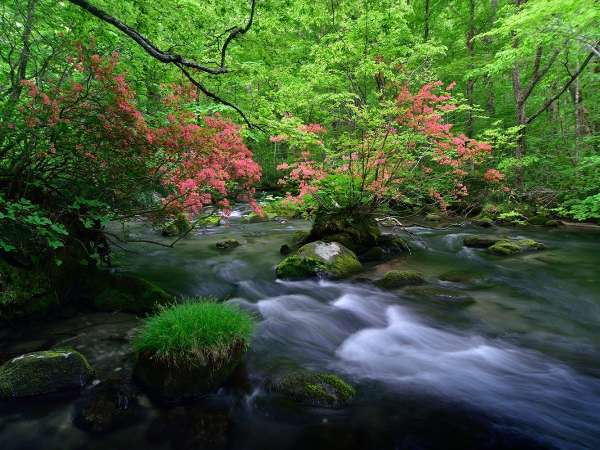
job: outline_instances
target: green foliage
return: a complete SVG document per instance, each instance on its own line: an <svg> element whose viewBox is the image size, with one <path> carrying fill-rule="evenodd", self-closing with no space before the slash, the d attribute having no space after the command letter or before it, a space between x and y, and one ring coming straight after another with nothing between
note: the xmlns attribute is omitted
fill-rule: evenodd
<svg viewBox="0 0 600 450"><path fill-rule="evenodd" d="M254 324L253 318L235 306L219 303L210 299L186 299L186 303L161 308L158 314L147 319L134 341L135 352L154 355L152 357L173 367L194 365L201 361L210 361L217 364L226 360L235 349L245 348L248 344L253 332Z"/></svg>

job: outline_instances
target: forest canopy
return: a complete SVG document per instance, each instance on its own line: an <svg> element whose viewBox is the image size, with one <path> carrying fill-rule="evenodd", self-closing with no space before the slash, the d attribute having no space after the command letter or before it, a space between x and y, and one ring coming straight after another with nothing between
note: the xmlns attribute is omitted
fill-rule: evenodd
<svg viewBox="0 0 600 450"><path fill-rule="evenodd" d="M483 1L384 0L311 2L302 0L205 1L7 0L0 7L0 218L2 251L22 261L51 256L73 246L98 259L109 252L105 224L144 215L158 221L185 215L191 222L216 207L227 213L235 201L248 201L259 215L264 213L254 199L257 190L277 189L307 212L348 207L371 212L440 210L444 213L471 214L493 205L499 212L518 214L530 208L574 220L600 220L600 173L598 92L600 72L600 14L593 0L495 0Z"/></svg>

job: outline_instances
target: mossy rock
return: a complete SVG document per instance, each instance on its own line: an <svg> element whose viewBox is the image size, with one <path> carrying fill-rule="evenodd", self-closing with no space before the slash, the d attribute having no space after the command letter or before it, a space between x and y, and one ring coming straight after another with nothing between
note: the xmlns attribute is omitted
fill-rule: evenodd
<svg viewBox="0 0 600 450"><path fill-rule="evenodd" d="M241 245L240 242L234 239L227 239L218 242L215 244L216 248L221 249L232 249L237 247Z"/></svg>
<svg viewBox="0 0 600 450"><path fill-rule="evenodd" d="M383 234L378 238L377 243L379 247L383 249L387 257L393 257L408 251L409 249L408 243L403 239L397 236L389 234Z"/></svg>
<svg viewBox="0 0 600 450"><path fill-rule="evenodd" d="M60 392L79 391L90 382L94 375L94 371L83 355L73 350L61 350L57 349L26 354L13 358L0 367L0 399L27 397Z"/></svg>
<svg viewBox="0 0 600 450"><path fill-rule="evenodd" d="M342 408L348 405L350 401L354 398L356 394L355 390L351 385L335 374L303 371L298 371L285 375L278 381L270 385L270 390L279 394L293 401L304 405L329 408Z"/></svg>
<svg viewBox="0 0 600 450"><path fill-rule="evenodd" d="M546 223L549 219L547 216L543 215L535 215L528 219L528 221L527 221L530 225L541 226L545 225Z"/></svg>
<svg viewBox="0 0 600 450"><path fill-rule="evenodd" d="M162 229L161 234L166 237L173 237L181 235L189 232L192 226L189 220L185 214L179 212L174 219L166 223Z"/></svg>
<svg viewBox="0 0 600 450"><path fill-rule="evenodd" d="M362 269L362 266L353 252L339 243L335 242L329 242L317 241L304 245L294 254L287 257L277 265L276 270L277 278L288 279L299 279L315 277L335 278L336 279L346 278Z"/></svg>
<svg viewBox="0 0 600 450"><path fill-rule="evenodd" d="M517 254L525 251L540 250L545 249L544 244L538 242L530 239L522 239L520 240L503 240L496 243L488 248L487 251L492 254L499 256L508 256Z"/></svg>
<svg viewBox="0 0 600 450"><path fill-rule="evenodd" d="M433 213L429 213L425 216L425 220L429 222L438 222L442 220L442 216L438 214Z"/></svg>
<svg viewBox="0 0 600 450"><path fill-rule="evenodd" d="M463 242L465 246L475 248L488 248L497 243L506 240L506 238L497 236L487 235L471 235L463 237Z"/></svg>
<svg viewBox="0 0 600 450"><path fill-rule="evenodd" d="M116 380L108 380L97 385L86 391L75 405L73 423L82 430L94 433L104 433L130 425L143 416L142 411L137 399L135 390L128 385Z"/></svg>
<svg viewBox="0 0 600 450"><path fill-rule="evenodd" d="M494 220L488 217L479 217L481 218L474 219L473 222L474 224L484 228L489 228L493 226L494 226Z"/></svg>
<svg viewBox="0 0 600 450"><path fill-rule="evenodd" d="M144 313L153 311L157 306L167 304L172 301L173 297L156 285L144 279L124 274L110 274L105 272L101 272L94 277L92 284L92 303L95 309L102 311L119 311L135 313Z"/></svg>
<svg viewBox="0 0 600 450"><path fill-rule="evenodd" d="M449 289L427 286L415 286L407 288L406 293L410 296L414 297L420 301L427 301L439 304L451 306L467 306L476 302L472 297L461 292Z"/></svg>
<svg viewBox="0 0 600 450"><path fill-rule="evenodd" d="M213 227L215 226L219 226L221 222L221 217L217 215L209 215L211 216L204 217L198 220L196 224L203 226L209 226Z"/></svg>
<svg viewBox="0 0 600 450"><path fill-rule="evenodd" d="M368 250L362 254L360 259L364 261L380 261L386 258L386 253L382 247L376 246Z"/></svg>
<svg viewBox="0 0 600 450"><path fill-rule="evenodd" d="M381 232L373 215L366 212L362 212L354 208L342 208L338 209L325 211L317 211L308 237L306 238L305 242L321 241L339 242L356 253L360 254L377 245Z"/></svg>
<svg viewBox="0 0 600 450"><path fill-rule="evenodd" d="M439 280L446 281L457 283L464 283L462 284L471 283L477 281L481 274L468 271L453 270L444 273L439 276Z"/></svg>
<svg viewBox="0 0 600 450"><path fill-rule="evenodd" d="M549 227L558 227L562 225L562 223L558 220L551 219L545 222L544 226Z"/></svg>
<svg viewBox="0 0 600 450"><path fill-rule="evenodd" d="M405 286L423 284L425 281L422 274L418 272L409 270L403 271L393 270L386 273L383 278L374 283L378 286L387 289L393 289Z"/></svg>
<svg viewBox="0 0 600 450"><path fill-rule="evenodd" d="M253 212L249 214L244 216L239 220L243 223L248 224L249 224L265 222L272 220L276 217L278 217L274 214L270 213L264 213L262 216Z"/></svg>
<svg viewBox="0 0 600 450"><path fill-rule="evenodd" d="M41 317L59 305L59 296L56 290L49 272L45 267L23 268L16 267L0 259L0 322L32 317Z"/></svg>

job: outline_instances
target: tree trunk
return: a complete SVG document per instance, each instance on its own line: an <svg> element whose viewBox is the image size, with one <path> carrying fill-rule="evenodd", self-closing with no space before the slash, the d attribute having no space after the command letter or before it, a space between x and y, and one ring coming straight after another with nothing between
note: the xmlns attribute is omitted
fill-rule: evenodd
<svg viewBox="0 0 600 450"><path fill-rule="evenodd" d="M468 27L466 37L466 45L469 62L468 66L469 70L473 69L474 46L475 26L475 0L469 0L469 6ZM467 137L473 137L474 133L474 117L473 113L474 99L474 89L475 81L472 77L467 80L466 92L468 104L470 108L467 115L465 127Z"/></svg>
<svg viewBox="0 0 600 450"><path fill-rule="evenodd" d="M430 0L425 0L424 9L424 29L423 34L425 43L429 38L429 29L430 7Z"/></svg>

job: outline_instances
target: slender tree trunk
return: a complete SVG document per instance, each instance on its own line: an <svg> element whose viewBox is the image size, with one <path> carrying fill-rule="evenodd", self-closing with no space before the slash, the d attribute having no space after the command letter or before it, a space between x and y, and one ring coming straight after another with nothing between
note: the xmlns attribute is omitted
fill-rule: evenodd
<svg viewBox="0 0 600 450"><path fill-rule="evenodd" d="M475 26L475 0L469 0L469 6L468 27L466 37L466 43L467 53L469 60L469 70L473 69L474 46ZM474 99L474 89L475 81L472 77L467 80L466 92L468 104L470 108L467 115L465 127L467 137L473 137L474 133L474 117L473 113Z"/></svg>
<svg viewBox="0 0 600 450"><path fill-rule="evenodd" d="M428 41L429 37L429 32L430 32L429 28L430 10L430 0L425 0L424 7L424 28L423 32L424 42Z"/></svg>
<svg viewBox="0 0 600 450"><path fill-rule="evenodd" d="M524 91L521 82L521 76L519 62L515 61L512 72L512 81L517 125L521 126L518 133L515 151L515 157L518 161L516 172L516 186L519 191L523 191L524 181L524 168L522 164L522 160L526 152L526 132L527 120L525 108L525 100ZM514 31L512 44L513 48L518 48L519 42L516 33ZM515 3L518 9L524 0L515 0Z"/></svg>

